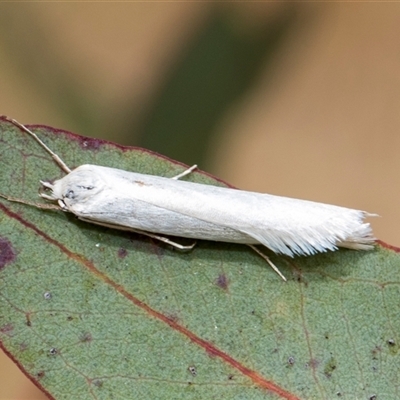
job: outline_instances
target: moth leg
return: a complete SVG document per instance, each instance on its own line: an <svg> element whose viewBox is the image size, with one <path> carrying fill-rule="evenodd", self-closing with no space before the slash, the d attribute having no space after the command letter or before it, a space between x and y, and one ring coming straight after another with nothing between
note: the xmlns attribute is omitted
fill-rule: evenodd
<svg viewBox="0 0 400 400"><path fill-rule="evenodd" d="M253 250L265 260L267 261L267 262L274 271L286 282L287 280L283 274L280 271L272 262L269 258L256 247L254 245L248 244L249 247Z"/></svg>
<svg viewBox="0 0 400 400"><path fill-rule="evenodd" d="M5 199L11 202L14 202L31 206L36 208L50 210L63 210L58 205L54 204L47 204L35 203L20 199L11 196L7 196L0 193L0 197Z"/></svg>
<svg viewBox="0 0 400 400"><path fill-rule="evenodd" d="M135 230L135 232L145 235L157 240L161 241L174 247L182 251L188 251L193 249L196 244L196 242L190 245L183 245L175 242L165 237L157 235L150 234L146 232L138 230Z"/></svg>
<svg viewBox="0 0 400 400"><path fill-rule="evenodd" d="M148 232L119 225L115 224L106 223L95 221L87 218L81 217L77 217L82 221L102 226L113 229L126 231L133 232L144 235L157 240L168 244L180 250L187 251L193 249L196 244L196 242L190 245L183 245L175 242L165 237L153 234Z"/></svg>
<svg viewBox="0 0 400 400"><path fill-rule="evenodd" d="M183 177L190 174L193 170L197 169L197 165L194 165L192 166L181 173L171 178L171 179L178 180Z"/></svg>

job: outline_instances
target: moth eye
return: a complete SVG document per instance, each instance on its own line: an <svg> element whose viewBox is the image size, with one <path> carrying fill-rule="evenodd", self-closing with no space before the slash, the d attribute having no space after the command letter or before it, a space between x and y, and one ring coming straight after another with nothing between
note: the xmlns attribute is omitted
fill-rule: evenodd
<svg viewBox="0 0 400 400"><path fill-rule="evenodd" d="M67 191L64 197L64 198L73 199L75 198L75 194L73 190L71 189Z"/></svg>

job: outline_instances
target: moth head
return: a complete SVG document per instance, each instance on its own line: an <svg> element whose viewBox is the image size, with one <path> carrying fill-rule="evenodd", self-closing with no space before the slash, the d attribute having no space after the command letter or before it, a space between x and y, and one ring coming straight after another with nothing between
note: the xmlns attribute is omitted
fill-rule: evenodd
<svg viewBox="0 0 400 400"><path fill-rule="evenodd" d="M51 183L52 182L41 181L41 183L46 190L46 192L40 192L41 197L51 201L57 201L60 207L67 210L76 203L83 203L89 200L101 190L103 189L104 185L94 166L88 165L82 165L69 173L64 177Z"/></svg>

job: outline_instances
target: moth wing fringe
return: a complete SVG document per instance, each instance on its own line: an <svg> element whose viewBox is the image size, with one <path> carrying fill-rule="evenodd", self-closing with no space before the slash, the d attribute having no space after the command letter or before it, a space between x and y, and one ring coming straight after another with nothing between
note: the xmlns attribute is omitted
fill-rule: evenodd
<svg viewBox="0 0 400 400"><path fill-rule="evenodd" d="M330 221L314 226L303 226L297 229L287 230L280 232L276 229L272 232L252 232L248 230L244 232L255 239L260 243L277 253L287 255L291 257L298 255L312 255L316 253L337 250L338 246L358 250L372 250L375 241L370 224L362 222L365 217L375 215L355 210L345 210L342 216L337 216Z"/></svg>

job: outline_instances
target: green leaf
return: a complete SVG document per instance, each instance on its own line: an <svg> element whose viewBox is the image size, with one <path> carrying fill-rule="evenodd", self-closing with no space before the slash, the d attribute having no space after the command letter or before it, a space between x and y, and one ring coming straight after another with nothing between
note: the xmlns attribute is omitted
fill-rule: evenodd
<svg viewBox="0 0 400 400"><path fill-rule="evenodd" d="M393 399L399 396L400 258L396 252L381 245L369 253L344 250L310 257L286 258L267 253L288 279L287 283L282 282L263 260L245 246L200 241L192 252L181 253L141 235L98 227L77 220L73 215L56 211L47 211L1 199L0 204L0 345L28 376L52 398L61 399L267 399L278 398L293 399L376 398ZM91 163L171 177L184 169L182 165L142 149L128 148L46 127L34 127L35 132L71 167ZM33 139L3 119L0 123L0 193L33 202L41 202L38 196L39 180L60 178L63 173ZM186 178L206 184L223 184L197 171Z"/></svg>

